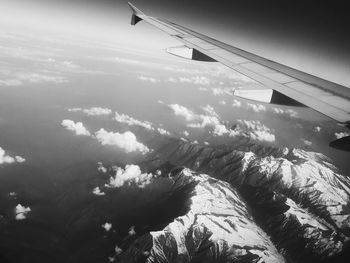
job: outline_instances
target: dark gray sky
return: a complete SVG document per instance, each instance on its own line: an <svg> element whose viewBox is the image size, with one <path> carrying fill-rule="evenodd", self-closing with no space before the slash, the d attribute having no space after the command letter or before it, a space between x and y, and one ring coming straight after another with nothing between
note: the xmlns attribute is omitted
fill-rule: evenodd
<svg viewBox="0 0 350 263"><path fill-rule="evenodd" d="M292 0L269 0L265 1L237 0L205 1L201 0L133 0L132 2L147 14L158 17L165 18L220 40L277 61L350 87L350 27L350 11L345 0L310 0L306 1ZM74 19L82 25L91 24L91 32L98 32L109 29L111 35L116 35L120 38L128 38L135 42L147 42L147 34L151 43L161 35L144 26L136 29L128 27L130 12L126 4L127 0L62 0L58 1L50 0L0 0L3 6L17 4L17 10L22 9L21 11L30 10L37 18L43 15L55 16L58 23L70 29L80 28L73 23L69 24L70 19ZM133 30L144 35L141 41L133 40L128 34ZM31 9L26 7L32 5Z"/></svg>

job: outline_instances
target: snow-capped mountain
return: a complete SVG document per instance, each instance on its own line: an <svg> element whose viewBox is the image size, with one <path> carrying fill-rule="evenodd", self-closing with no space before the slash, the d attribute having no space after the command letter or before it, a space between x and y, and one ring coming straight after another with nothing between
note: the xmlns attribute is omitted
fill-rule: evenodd
<svg viewBox="0 0 350 263"><path fill-rule="evenodd" d="M235 190L226 182L221 181L204 174L199 174L183 167L180 171L172 172L168 175L173 179L175 184L185 185L191 182L197 182L194 190L194 194L191 198L190 210L184 215L176 218L161 231L150 232L148 239L151 239L152 246L147 250L145 250L145 237L141 237L140 240L136 240L132 246L122 255L121 261L129 262L147 255L146 262L227 262L231 261L252 262L284 262L283 256L279 253L267 234L255 223L246 203Z"/></svg>
<svg viewBox="0 0 350 263"><path fill-rule="evenodd" d="M346 249L350 235L350 180L337 172L337 170L324 155L297 149L287 149L269 148L257 146L232 148L226 147L216 148L180 141L173 141L163 147L150 158L151 167L165 168L172 165L186 167L173 176L178 183L188 180L198 181L190 210L186 215L178 217L161 231L149 233L149 257L145 257L146 262L230 262L234 260L248 262L318 262L331 258ZM124 260L131 254L135 253L135 245L122 255ZM199 253L206 256L197 261Z"/></svg>

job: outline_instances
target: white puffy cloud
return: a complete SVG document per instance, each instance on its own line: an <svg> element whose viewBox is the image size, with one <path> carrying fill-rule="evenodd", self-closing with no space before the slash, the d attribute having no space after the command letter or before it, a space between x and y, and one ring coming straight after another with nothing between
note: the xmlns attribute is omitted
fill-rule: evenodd
<svg viewBox="0 0 350 263"><path fill-rule="evenodd" d="M120 167L115 167L115 175L111 177L108 184L106 184L106 187L114 188L118 188L123 186L126 185L130 186L132 185L136 186L140 188L144 188L146 185L150 184L154 176L153 174L149 173L142 173L140 167L137 165L130 164L132 165L126 165L124 169Z"/></svg>
<svg viewBox="0 0 350 263"><path fill-rule="evenodd" d="M337 139L344 138L342 137L350 136L350 134L346 132L335 132L334 134Z"/></svg>
<svg viewBox="0 0 350 263"><path fill-rule="evenodd" d="M173 110L173 111L175 115L184 117L187 121L190 121L195 119L195 115L192 111L185 107L181 105L177 104L172 104L168 106Z"/></svg>
<svg viewBox="0 0 350 263"><path fill-rule="evenodd" d="M210 105L206 105L206 106L200 108L203 110L203 111L211 116L217 117L218 119L219 115L216 113L215 109L211 106Z"/></svg>
<svg viewBox="0 0 350 263"><path fill-rule="evenodd" d="M160 80L153 77L146 76L140 75L142 76L137 76L137 80L138 79L142 81L154 83L156 83L160 82Z"/></svg>
<svg viewBox="0 0 350 263"><path fill-rule="evenodd" d="M19 156L17 156L13 157L7 154L6 154L5 150L1 147L0 148L0 165L3 164L7 164L16 163L14 162L22 163L26 161L23 157Z"/></svg>
<svg viewBox="0 0 350 263"><path fill-rule="evenodd" d="M314 132L319 133L321 131L321 127L319 126L315 126L313 129Z"/></svg>
<svg viewBox="0 0 350 263"><path fill-rule="evenodd" d="M240 129L252 139L254 140L270 142L274 142L275 140L275 136L270 129L263 124L259 121L255 121L253 120L249 121L245 120L238 120L239 126L236 130Z"/></svg>
<svg viewBox="0 0 350 263"><path fill-rule="evenodd" d="M212 88L212 93L214 96L225 95L232 95L232 89L230 88Z"/></svg>
<svg viewBox="0 0 350 263"><path fill-rule="evenodd" d="M179 77L179 82L184 83L189 83L197 85L210 85L213 81L208 78L204 76L194 76L190 77Z"/></svg>
<svg viewBox="0 0 350 263"><path fill-rule="evenodd" d="M131 126L134 125L143 127L149 130L153 130L152 123L151 123L147 121L140 121L133 118L125 114L119 114L117 111L115 114L115 119L117 122L124 123Z"/></svg>
<svg viewBox="0 0 350 263"><path fill-rule="evenodd" d="M75 122L71 120L66 119L61 122L61 125L68 130L74 131L76 135L79 135L90 136L90 132L86 129L82 123L83 122L79 122L75 123Z"/></svg>
<svg viewBox="0 0 350 263"><path fill-rule="evenodd" d="M26 215L31 211L30 207L25 207L20 204L18 204L15 208L15 216L16 220L22 220L26 219Z"/></svg>
<svg viewBox="0 0 350 263"><path fill-rule="evenodd" d="M273 110L274 113L279 114L284 114L284 110L283 109L274 107Z"/></svg>
<svg viewBox="0 0 350 263"><path fill-rule="evenodd" d="M122 253L123 251L121 248L116 245L115 250L116 255L118 255Z"/></svg>
<svg viewBox="0 0 350 263"><path fill-rule="evenodd" d="M157 128L157 131L162 135L170 135L170 132L162 128Z"/></svg>
<svg viewBox="0 0 350 263"><path fill-rule="evenodd" d="M266 111L266 107L265 106L261 104L257 104L247 103L247 108L253 110L255 112L259 112Z"/></svg>
<svg viewBox="0 0 350 263"><path fill-rule="evenodd" d="M176 107L172 107L175 114L185 117L187 121L193 121L187 125L187 127L194 128L200 128L211 127L213 136L223 136L225 135L231 137L239 136L243 136L248 137L254 140L270 142L275 142L275 136L269 128L262 124L258 121L245 121L239 120L236 128L232 129L228 128L220 119L219 115L215 112L214 108L209 105L201 108L206 114L198 114L194 113L183 106L176 104L175 103Z"/></svg>
<svg viewBox="0 0 350 263"><path fill-rule="evenodd" d="M295 110L291 109L284 110L284 109L274 107L273 109L272 107L272 111L276 114L282 115L286 115L292 118L296 118L298 117L298 113Z"/></svg>
<svg viewBox="0 0 350 263"><path fill-rule="evenodd" d="M232 107L241 107L241 102L238 100L234 99L232 105Z"/></svg>
<svg viewBox="0 0 350 263"><path fill-rule="evenodd" d="M205 87L199 87L199 91L206 91L209 90Z"/></svg>
<svg viewBox="0 0 350 263"><path fill-rule="evenodd" d="M129 236L133 236L136 235L135 226L132 226L130 227L128 232Z"/></svg>
<svg viewBox="0 0 350 263"><path fill-rule="evenodd" d="M188 126L186 127L195 128L200 128L211 127L213 130L213 134L216 135L220 136L226 134L228 134L233 131L226 128L226 126L221 123L218 115L215 111L213 107L209 105L204 106L206 107L201 107L202 109L206 114L196 114L191 111L185 107L177 104L172 104L168 106L173 109L175 115L182 116L188 121L195 121L186 125Z"/></svg>
<svg viewBox="0 0 350 263"><path fill-rule="evenodd" d="M218 102L220 103L218 104L225 105L226 105L226 101L222 100Z"/></svg>
<svg viewBox="0 0 350 263"><path fill-rule="evenodd" d="M102 162L98 162L97 165L97 169L99 172L106 173L107 172L107 168L104 167Z"/></svg>
<svg viewBox="0 0 350 263"><path fill-rule="evenodd" d="M82 112L90 116L108 115L112 113L112 111L111 110L107 108L97 107L92 107L88 109L78 108L72 108L68 109L68 111L73 112Z"/></svg>
<svg viewBox="0 0 350 263"><path fill-rule="evenodd" d="M142 152L140 153L144 154L150 152L150 149L142 143L138 142L136 137L133 133L129 131L122 133L118 133L108 132L103 129L101 129L95 133L95 135L98 141L103 145L107 145L116 146L124 150L128 153L136 151Z"/></svg>
<svg viewBox="0 0 350 263"><path fill-rule="evenodd" d="M10 192L8 195L12 197L16 198L17 194L16 192Z"/></svg>
<svg viewBox="0 0 350 263"><path fill-rule="evenodd" d="M186 137L190 136L189 135L189 132L185 130L185 131L182 132L182 134Z"/></svg>
<svg viewBox="0 0 350 263"><path fill-rule="evenodd" d="M92 192L94 195L101 196L105 195L105 193L101 191L99 187L95 187Z"/></svg>
<svg viewBox="0 0 350 263"><path fill-rule="evenodd" d="M107 230L107 232L111 230L112 226L112 223L109 223L107 222L101 225L103 229L104 228L106 232Z"/></svg>
<svg viewBox="0 0 350 263"><path fill-rule="evenodd" d="M20 156L15 156L15 158L16 162L21 163L25 162L26 160L26 159Z"/></svg>
<svg viewBox="0 0 350 263"><path fill-rule="evenodd" d="M304 139L302 139L303 143L308 146L311 146L312 144L312 142L308 140Z"/></svg>

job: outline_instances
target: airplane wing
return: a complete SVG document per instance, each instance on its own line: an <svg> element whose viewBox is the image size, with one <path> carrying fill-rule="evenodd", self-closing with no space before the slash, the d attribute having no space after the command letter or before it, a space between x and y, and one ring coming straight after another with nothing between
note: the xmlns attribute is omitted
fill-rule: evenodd
<svg viewBox="0 0 350 263"><path fill-rule="evenodd" d="M133 12L131 22L134 25L143 20L163 31L184 44L184 47L180 47L167 49L170 53L195 60L208 61L216 61L254 80L273 91L268 102L272 103L283 104L287 97L313 109L349 127L350 127L350 88L346 87L281 64L251 53L236 47L227 44L166 20L152 17L146 15L140 10L130 3L128 3ZM239 91L236 95L240 96Z"/></svg>

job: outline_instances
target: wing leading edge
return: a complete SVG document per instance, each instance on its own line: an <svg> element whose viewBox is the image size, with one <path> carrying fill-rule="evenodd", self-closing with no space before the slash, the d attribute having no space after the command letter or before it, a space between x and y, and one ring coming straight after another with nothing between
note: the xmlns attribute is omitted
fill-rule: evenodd
<svg viewBox="0 0 350 263"><path fill-rule="evenodd" d="M130 3L128 3L133 12L131 22L132 26L143 20L168 34L183 43L188 48L193 49L197 54L201 54L205 57L221 63L234 70L260 83L264 86L277 92L319 112L347 126L350 126L350 88L345 87L329 81L292 68L251 53L233 46L224 43L194 31L166 20L152 17L145 14Z"/></svg>

